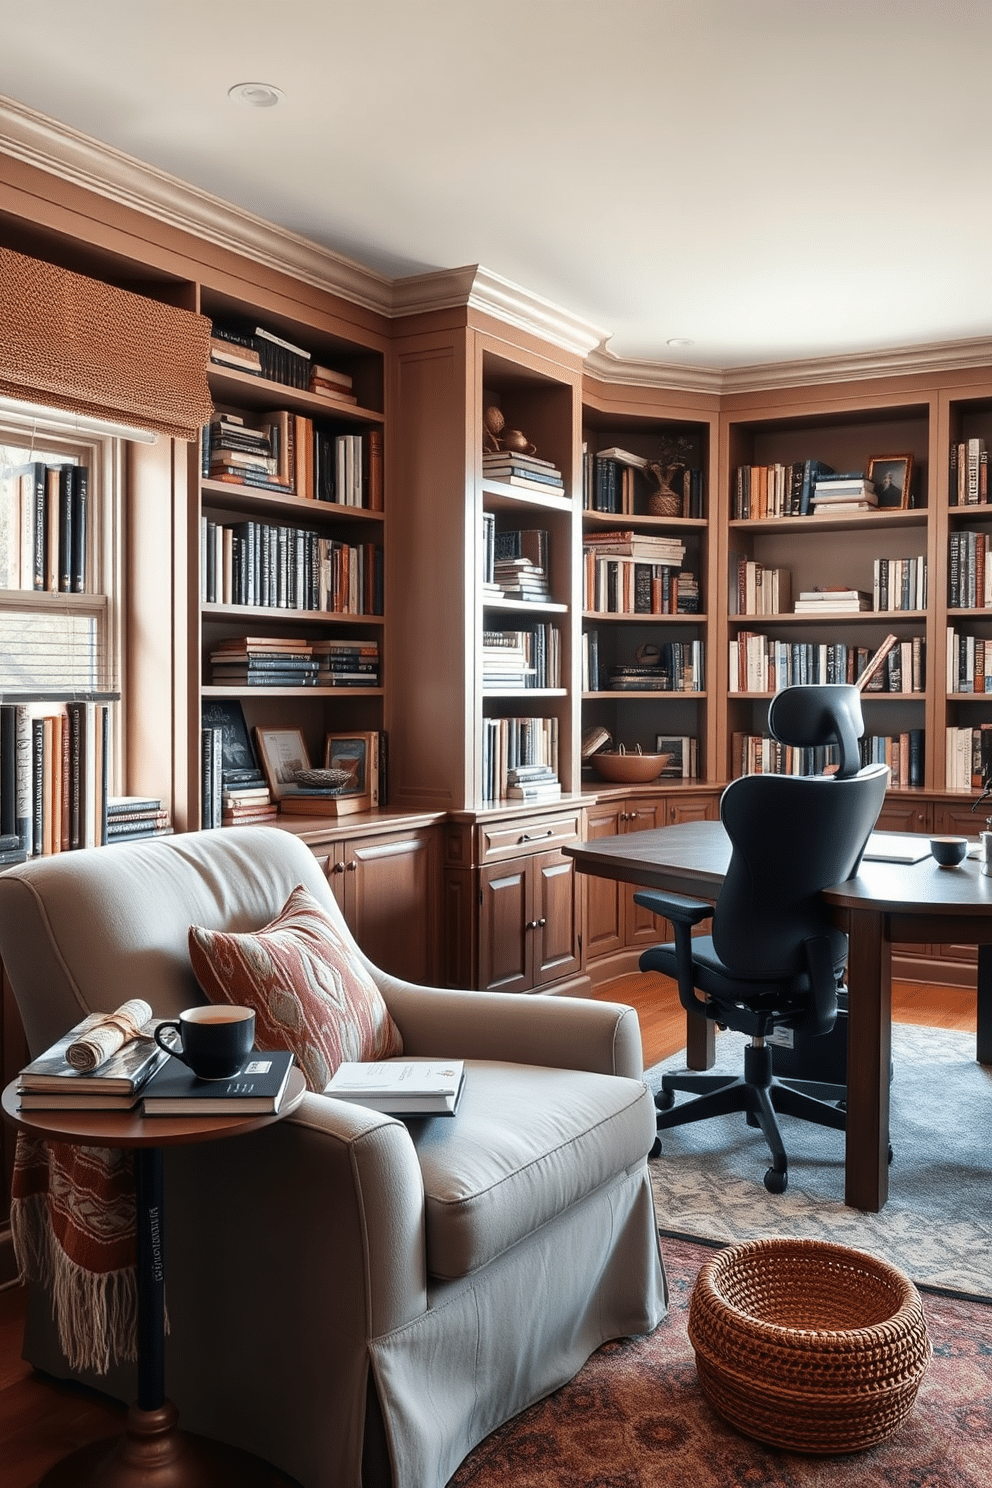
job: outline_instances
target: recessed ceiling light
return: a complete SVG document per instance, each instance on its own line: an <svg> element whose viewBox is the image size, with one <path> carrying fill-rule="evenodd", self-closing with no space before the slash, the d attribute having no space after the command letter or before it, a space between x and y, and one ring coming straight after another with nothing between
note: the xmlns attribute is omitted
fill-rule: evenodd
<svg viewBox="0 0 992 1488"><path fill-rule="evenodd" d="M260 82L244 82L233 86L228 91L229 97L249 107L258 108L268 108L276 106L285 96L282 90L273 85Z"/></svg>
<svg viewBox="0 0 992 1488"><path fill-rule="evenodd" d="M681 337L675 337L667 339L667 346L674 348L678 348L691 346L695 343L691 338Z"/></svg>

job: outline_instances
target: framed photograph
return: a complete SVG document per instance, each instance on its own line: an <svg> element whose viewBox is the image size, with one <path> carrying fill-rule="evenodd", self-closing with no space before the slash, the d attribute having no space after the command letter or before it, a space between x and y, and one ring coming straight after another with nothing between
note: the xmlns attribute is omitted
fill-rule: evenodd
<svg viewBox="0 0 992 1488"><path fill-rule="evenodd" d="M299 793L301 788L296 779L296 772L311 767L306 745L299 729L270 728L256 727L255 737L258 754L273 799L279 801Z"/></svg>
<svg viewBox="0 0 992 1488"><path fill-rule="evenodd" d="M879 508L908 509L910 504L910 488L914 454L905 454L873 457L868 461L867 478L874 483Z"/></svg>
<svg viewBox="0 0 992 1488"><path fill-rule="evenodd" d="M359 733L330 733L325 737L324 768L346 770L349 774L349 781L337 792L340 797L366 797L368 804L366 810L378 804L379 792L379 771L378 748L379 737L377 732Z"/></svg>

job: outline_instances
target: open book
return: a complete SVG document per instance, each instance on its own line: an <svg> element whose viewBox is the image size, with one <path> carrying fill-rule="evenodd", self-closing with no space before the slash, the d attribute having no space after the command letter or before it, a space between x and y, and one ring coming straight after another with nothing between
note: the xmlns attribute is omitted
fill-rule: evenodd
<svg viewBox="0 0 992 1488"><path fill-rule="evenodd" d="M338 1069L324 1090L324 1094L398 1116L453 1115L457 1109L464 1083L464 1063L458 1060L438 1061L397 1059L370 1063L344 1062Z"/></svg>

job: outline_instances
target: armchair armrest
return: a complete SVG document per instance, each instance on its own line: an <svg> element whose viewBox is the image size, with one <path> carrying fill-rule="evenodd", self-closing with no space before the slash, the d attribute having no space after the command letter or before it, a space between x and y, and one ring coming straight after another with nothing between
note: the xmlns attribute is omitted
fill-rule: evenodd
<svg viewBox="0 0 992 1488"><path fill-rule="evenodd" d="M625 1005L583 998L426 988L378 973L376 980L399 1028L407 1054L442 1058L473 1058L611 1074L639 1079L644 1071L639 1021L635 1010Z"/></svg>

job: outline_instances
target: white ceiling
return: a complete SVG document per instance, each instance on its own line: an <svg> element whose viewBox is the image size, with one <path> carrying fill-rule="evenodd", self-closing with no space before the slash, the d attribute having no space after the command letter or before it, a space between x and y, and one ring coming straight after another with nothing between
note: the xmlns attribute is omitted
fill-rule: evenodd
<svg viewBox="0 0 992 1488"><path fill-rule="evenodd" d="M392 278L476 262L602 328L616 356L717 369L990 336L992 237L992 4L985 0L601 0L89 0L0 0L0 93ZM275 84L286 96L277 108L252 110L229 100L228 87L248 80Z"/></svg>

